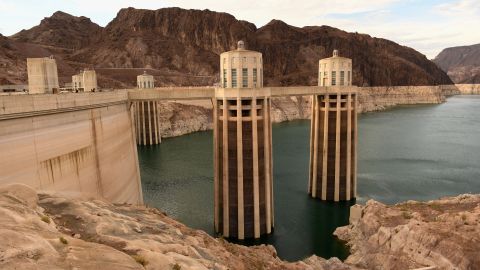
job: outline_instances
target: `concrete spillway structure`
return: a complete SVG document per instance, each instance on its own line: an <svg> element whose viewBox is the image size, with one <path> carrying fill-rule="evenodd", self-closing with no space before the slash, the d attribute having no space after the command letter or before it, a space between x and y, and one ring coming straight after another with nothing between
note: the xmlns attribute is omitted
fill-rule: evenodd
<svg viewBox="0 0 480 270"><path fill-rule="evenodd" d="M355 91L351 91L349 87L342 87L351 85L352 60L338 56L338 51L335 50L333 57L320 60L319 67L319 86L333 86L330 91L323 94L312 96L311 132L310 137L310 159L309 194L314 198L330 201L343 201L355 199L357 180L356 176L357 158L357 97Z"/></svg>
<svg viewBox="0 0 480 270"><path fill-rule="evenodd" d="M215 231L226 237L241 239L250 238L258 238L262 235L271 233L273 226L273 201L271 120L270 119L271 95L269 89L262 88L262 57L261 53L245 50L243 42L239 41L237 50L222 53L220 58L221 76L223 87L215 90L214 107L214 207L214 221Z"/></svg>

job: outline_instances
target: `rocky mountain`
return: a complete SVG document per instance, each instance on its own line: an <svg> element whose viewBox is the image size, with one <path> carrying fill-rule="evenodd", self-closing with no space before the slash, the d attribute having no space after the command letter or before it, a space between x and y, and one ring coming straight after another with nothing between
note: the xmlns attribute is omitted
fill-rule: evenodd
<svg viewBox="0 0 480 270"><path fill-rule="evenodd" d="M384 39L374 38L364 34L350 33L327 26L311 26L300 28L291 26L279 20L274 20L258 29L254 24L237 19L230 14L202 10L186 10L178 8L167 8L156 10L149 10L126 8L119 11L116 17L103 29L84 17L75 17L62 12L57 12L31 29L22 31L9 38L13 41L37 45L49 50L55 49L55 56L61 59L74 71L84 67L96 67L101 87L126 87L135 85L135 77L146 69L156 77L157 85L211 85L219 81L219 54L224 51L234 49L238 40L244 40L248 48L262 52L264 56L264 70L265 84L270 86L285 85L317 85L318 59L331 56L333 49L340 49L340 55L353 58L353 83L360 86L425 85L451 84L452 82L446 74L423 55L412 49Z"/></svg>
<svg viewBox="0 0 480 270"><path fill-rule="evenodd" d="M14 42L0 34L0 84L20 84L22 80L16 80L18 77L23 75L22 73L26 68L26 63L18 61L21 57L21 56L15 46Z"/></svg>
<svg viewBox="0 0 480 270"><path fill-rule="evenodd" d="M23 30L10 37L15 41L26 42L37 44L64 48L74 50L83 48L91 44L91 43L98 35L102 28L98 25L94 23L88 18L82 16L78 17L59 11L57 11L50 17L44 18L39 25L27 30Z"/></svg>
<svg viewBox="0 0 480 270"><path fill-rule="evenodd" d="M39 25L27 30L23 30L16 34L10 37L0 36L0 84L18 84L27 83L26 66L26 58L31 57L46 57L54 55L57 61L60 80L62 83L71 81L71 76L78 71L81 67L90 65L83 63L77 63L68 61L69 56L77 50L89 45L97 37L102 28L85 17L76 17L66 13L59 11L54 13L51 17L44 18Z"/></svg>
<svg viewBox="0 0 480 270"><path fill-rule="evenodd" d="M455 83L464 84L471 84L480 83L480 44L475 44L477 45L454 47L445 49L433 60L440 68L446 72Z"/></svg>

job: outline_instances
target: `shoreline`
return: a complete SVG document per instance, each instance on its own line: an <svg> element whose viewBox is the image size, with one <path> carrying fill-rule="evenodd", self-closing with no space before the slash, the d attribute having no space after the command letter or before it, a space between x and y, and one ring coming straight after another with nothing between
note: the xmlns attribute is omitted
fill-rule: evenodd
<svg viewBox="0 0 480 270"><path fill-rule="evenodd" d="M364 113L385 111L393 107L405 105L429 105L440 104L446 102L448 97L459 95L472 95L468 94L460 93L457 88L445 87L437 86L439 87L379 87L363 88L367 91L360 92L358 109L359 113ZM160 118L162 122L160 126L161 134L162 139L167 138L180 136L199 131L213 130L211 101L170 101L161 103ZM310 119L310 97L284 97L272 99L272 109L271 114L273 123L304 119L306 120Z"/></svg>

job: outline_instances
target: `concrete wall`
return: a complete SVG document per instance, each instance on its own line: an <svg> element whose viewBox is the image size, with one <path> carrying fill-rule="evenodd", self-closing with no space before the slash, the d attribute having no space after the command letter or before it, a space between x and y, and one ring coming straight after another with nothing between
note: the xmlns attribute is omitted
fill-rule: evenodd
<svg viewBox="0 0 480 270"><path fill-rule="evenodd" d="M456 84L456 87L460 90L461 94L467 94L480 95L480 84Z"/></svg>
<svg viewBox="0 0 480 270"><path fill-rule="evenodd" d="M131 116L128 109L127 96L125 90L107 93L84 93L78 94L44 95L0 96L0 184L15 183L24 183L40 190L69 192L76 196L85 196L105 199L112 202L138 204L143 203L137 154Z"/></svg>

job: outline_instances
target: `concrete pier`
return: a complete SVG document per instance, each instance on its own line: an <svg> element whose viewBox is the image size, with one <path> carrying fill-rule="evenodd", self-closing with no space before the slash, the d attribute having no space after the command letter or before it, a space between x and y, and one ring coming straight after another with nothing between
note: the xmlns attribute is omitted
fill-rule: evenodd
<svg viewBox="0 0 480 270"><path fill-rule="evenodd" d="M354 199L356 195L357 177L356 179L357 157L357 104L356 91L348 91L337 92L333 91L325 94L312 96L312 112L310 145L311 145L310 161L309 194L314 198L331 201L342 201Z"/></svg>
<svg viewBox="0 0 480 270"><path fill-rule="evenodd" d="M273 202L272 159L272 136L270 114L271 101L269 92L265 89L218 89L214 104L214 131L215 191L215 231L226 237L241 239L250 238L258 238L262 235L271 233L273 226Z"/></svg>

